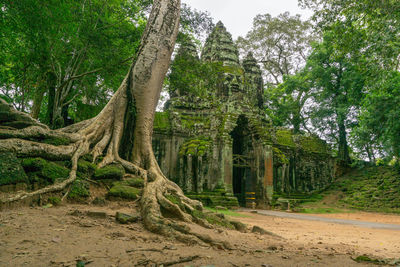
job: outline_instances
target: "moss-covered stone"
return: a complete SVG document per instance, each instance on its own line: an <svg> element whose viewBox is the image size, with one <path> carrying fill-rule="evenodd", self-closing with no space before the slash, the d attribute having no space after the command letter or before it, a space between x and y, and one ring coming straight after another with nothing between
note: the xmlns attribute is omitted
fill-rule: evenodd
<svg viewBox="0 0 400 267"><path fill-rule="evenodd" d="M328 148L326 143L322 140L317 137L313 136L298 136L300 145L303 150L312 152L317 153L326 153L328 152Z"/></svg>
<svg viewBox="0 0 400 267"><path fill-rule="evenodd" d="M123 167L119 164L112 164L96 170L94 174L94 179L98 180L101 179L108 179L121 180L125 173L125 171Z"/></svg>
<svg viewBox="0 0 400 267"><path fill-rule="evenodd" d="M216 192L218 191L210 192L206 192L200 193L198 194L193 192L186 195L190 198L198 200L202 202L202 204L208 207L212 207L221 206L229 208L234 207L238 207L239 205L237 198L229 195L225 193L225 189L221 192Z"/></svg>
<svg viewBox="0 0 400 267"><path fill-rule="evenodd" d="M140 221L140 216L138 215L132 215L119 212L117 212L115 217L117 222L122 223L120 224L125 224L137 222L139 219Z"/></svg>
<svg viewBox="0 0 400 267"><path fill-rule="evenodd" d="M88 182L80 180L76 180L72 183L70 191L68 195L68 198L72 200L78 201L82 201L86 199L90 196L89 186Z"/></svg>
<svg viewBox="0 0 400 267"><path fill-rule="evenodd" d="M119 182L115 182L111 189L110 190L107 195L108 197L112 197L124 199L133 200L137 199L140 194L141 194L142 190L128 185L125 181L121 181Z"/></svg>
<svg viewBox="0 0 400 267"><path fill-rule="evenodd" d="M281 164L288 164L289 162L289 160L285 154L279 149L275 147L273 149L274 156L277 161Z"/></svg>
<svg viewBox="0 0 400 267"><path fill-rule="evenodd" d="M135 178L131 178L124 180L126 184L132 187L141 188L145 187L144 186L144 180L141 178L137 177Z"/></svg>
<svg viewBox="0 0 400 267"><path fill-rule="evenodd" d="M70 170L60 164L40 158L23 158L21 163L30 180L30 183L37 183L45 185L54 183L58 180L65 180L69 175Z"/></svg>
<svg viewBox="0 0 400 267"><path fill-rule="evenodd" d="M212 143L210 139L208 138L200 138L202 137L195 139L191 139L187 141L181 146L179 151L179 155L184 156L182 155L202 156L208 152L210 148Z"/></svg>
<svg viewBox="0 0 400 267"><path fill-rule="evenodd" d="M7 185L12 185L20 183L28 183L29 181L28 177L25 172L15 154L10 152L1 152L0 155L0 186Z"/></svg>
<svg viewBox="0 0 400 267"><path fill-rule="evenodd" d="M296 145L294 141L293 140L293 135L291 131L292 130L284 129L277 129L275 134L276 136L276 142L280 145L291 147L296 147Z"/></svg>
<svg viewBox="0 0 400 267"><path fill-rule="evenodd" d="M90 162L82 159L81 158L78 162L78 167L77 172L78 170L78 175L81 177L89 178L89 177L93 176L93 175L97 168L96 164Z"/></svg>
<svg viewBox="0 0 400 267"><path fill-rule="evenodd" d="M155 115L154 120L154 124L153 126L154 130L164 132L168 132L171 128L171 124L169 118L169 113L167 112L156 112Z"/></svg>

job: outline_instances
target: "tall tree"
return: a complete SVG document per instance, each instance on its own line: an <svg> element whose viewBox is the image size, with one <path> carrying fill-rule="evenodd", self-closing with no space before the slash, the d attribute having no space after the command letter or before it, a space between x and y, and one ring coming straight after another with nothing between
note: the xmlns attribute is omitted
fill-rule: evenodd
<svg viewBox="0 0 400 267"><path fill-rule="evenodd" d="M262 63L264 71L264 78L267 85L277 85L281 83L285 75L294 74L303 67L311 48L311 42L316 39L312 32L312 26L310 22L301 20L300 15L291 16L288 11L273 18L270 14L258 15L254 18L252 30L248 32L245 38L239 36L237 43L241 51L252 51L257 61Z"/></svg>
<svg viewBox="0 0 400 267"><path fill-rule="evenodd" d="M108 94L113 93L113 88L118 86L117 81L129 67L121 68L122 64L129 62L131 56L138 47L141 34L145 25L144 14L140 11L146 3L142 1L128 1L124 0L106 1L102 0L88 1L56 1L44 2L39 8L36 0L20 1L2 1L0 3L2 10L2 19L0 23L0 27L4 33L0 35L1 43L5 45L1 53L4 57L6 66L0 73L1 77L1 86L6 93L10 92L17 96L15 100L19 101L18 106L20 110L30 110L33 117L37 118L40 112L44 95L47 102L47 122L55 128L62 126L68 114L69 106L74 102L79 101L96 103L91 97L95 94L101 96L98 91L108 91ZM101 99L99 104L104 106L107 100ZM30 101L33 101L30 109Z"/></svg>
<svg viewBox="0 0 400 267"><path fill-rule="evenodd" d="M99 166L103 166L115 161L120 163L129 171L145 178L145 185L141 198L141 212L145 227L151 231L170 236L183 240L195 242L200 239L206 242L214 242L208 238L192 233L185 227L164 217L162 212L167 212L186 222L193 221L204 224L208 223L191 215L195 209L202 209L201 203L186 197L178 186L163 175L157 163L152 148L152 132L155 110L160 94L164 78L168 69L179 26L180 0L154 0L152 10L137 53L127 75L117 91L101 112L94 118L56 131L47 129L41 124L19 130L0 129L0 136L7 139L0 139L0 151L14 151L19 155L39 155L50 159L71 158L72 166L69 178L60 183L29 193L20 193L6 201L14 201L34 195L61 189L76 179L77 161L83 154L92 153L94 158L104 153L105 155ZM36 142L28 139L38 135L43 136L56 136L65 138L70 141L70 145L64 146L57 146Z"/></svg>
<svg viewBox="0 0 400 267"><path fill-rule="evenodd" d="M367 96L363 102L355 132L353 135L356 148L360 150L370 150L365 152L373 159L374 153L385 154L390 157L400 158L400 149L397 132L400 127L398 117L400 113L396 88L398 80L400 61L400 42L398 37L400 33L400 2L395 0L380 1L366 0L351 0L341 1L319 0L299 0L303 5L313 9L315 13L313 18L320 32L334 30L343 41L341 45L334 48L344 54L350 51L357 51L364 59L363 66L358 65L364 69L365 85L363 90ZM363 32L362 39L358 34L354 32ZM375 147L377 151L372 151ZM341 25L341 27L334 26Z"/></svg>
<svg viewBox="0 0 400 267"><path fill-rule="evenodd" d="M297 134L304 128L303 118L303 108L310 95L308 91L310 87L306 85L308 79L302 74L296 74L304 68L307 57L311 50L311 44L316 38L312 31L312 24L308 21L303 21L299 15L291 16L288 11L274 18L269 14L259 15L254 18L252 30L248 32L245 38L239 36L237 43L241 51L252 51L258 62L262 63L263 69L263 76L266 83L265 99L266 111L276 126L291 126Z"/></svg>
<svg viewBox="0 0 400 267"><path fill-rule="evenodd" d="M350 162L348 139L348 131L356 116L356 111L360 108L363 95L364 81L364 71L360 66L363 59L356 54L342 53L335 48L338 44L337 40L338 36L331 32L325 32L323 42L315 46L307 62L306 68L310 75L315 92L314 97L314 102L310 116L313 124L317 129L337 145L338 153L338 158L346 163Z"/></svg>

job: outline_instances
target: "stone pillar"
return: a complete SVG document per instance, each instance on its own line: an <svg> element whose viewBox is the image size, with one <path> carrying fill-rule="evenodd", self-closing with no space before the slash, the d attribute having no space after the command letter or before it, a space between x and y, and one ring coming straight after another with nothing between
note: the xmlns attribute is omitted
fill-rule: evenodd
<svg viewBox="0 0 400 267"><path fill-rule="evenodd" d="M273 154L271 146L265 146L265 161L264 159L265 168L264 179L263 184L266 191L266 195L269 201L273 200L272 199L273 193Z"/></svg>
<svg viewBox="0 0 400 267"><path fill-rule="evenodd" d="M222 176L226 192L231 193L233 193L233 183L232 179L233 174L232 151L232 145L228 143L224 143L222 151L222 167L221 165L222 172Z"/></svg>

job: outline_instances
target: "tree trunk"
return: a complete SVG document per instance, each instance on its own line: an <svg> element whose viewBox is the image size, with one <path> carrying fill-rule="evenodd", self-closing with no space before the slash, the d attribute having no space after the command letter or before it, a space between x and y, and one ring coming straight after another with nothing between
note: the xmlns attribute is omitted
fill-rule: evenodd
<svg viewBox="0 0 400 267"><path fill-rule="evenodd" d="M46 89L43 85L42 87L37 90L34 97L33 102L31 113L32 118L37 119L39 115L40 112L43 99Z"/></svg>
<svg viewBox="0 0 400 267"><path fill-rule="evenodd" d="M85 121L54 131L37 127L30 127L18 131L2 130L10 139L0 140L0 150L16 151L17 155L29 155L31 152L44 157L57 159L71 157L72 166L69 178L62 183L49 186L35 192L21 193L7 201L15 201L30 196L60 190L75 180L78 160L81 155L92 153L94 162L99 155L104 155L99 167L115 162L121 163L126 170L145 179L145 185L141 198L141 211L144 225L148 230L175 238L179 240L191 243L201 241L226 247L227 245L196 233L191 232L189 228L165 217L165 213L185 222L194 222L204 226L211 227L206 221L195 216L195 210L202 210L201 202L185 197L180 187L166 178L162 173L155 158L152 148L152 132L155 111L159 98L165 75L168 69L176 38L178 33L180 12L180 0L154 0L152 10L135 59L128 73L120 87L105 107L95 118ZM33 136L56 136L69 139L72 145L66 146L57 146L30 141Z"/></svg>
<svg viewBox="0 0 400 267"><path fill-rule="evenodd" d="M338 115L338 121L339 135L338 154L338 159L343 161L346 164L351 162L349 154L349 149L347 141L347 136L345 124L344 119L342 115Z"/></svg>

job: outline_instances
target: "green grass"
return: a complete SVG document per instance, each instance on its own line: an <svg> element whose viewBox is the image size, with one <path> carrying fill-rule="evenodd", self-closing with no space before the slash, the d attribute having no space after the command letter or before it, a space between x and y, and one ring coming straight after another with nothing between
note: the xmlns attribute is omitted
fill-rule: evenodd
<svg viewBox="0 0 400 267"><path fill-rule="evenodd" d="M205 207L205 210L212 211L212 212L221 213L227 216L238 217L251 217L248 215L243 214L230 210L216 210L215 208Z"/></svg>
<svg viewBox="0 0 400 267"><path fill-rule="evenodd" d="M400 174L393 168L385 166L369 167L359 169L354 169L336 180L328 189L321 194L322 198L313 202L302 203L295 208L300 212L305 213L326 213L349 212L358 210L374 212L391 213L400 214Z"/></svg>

